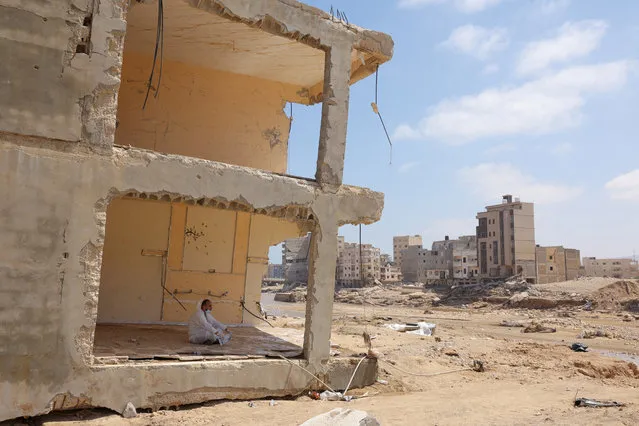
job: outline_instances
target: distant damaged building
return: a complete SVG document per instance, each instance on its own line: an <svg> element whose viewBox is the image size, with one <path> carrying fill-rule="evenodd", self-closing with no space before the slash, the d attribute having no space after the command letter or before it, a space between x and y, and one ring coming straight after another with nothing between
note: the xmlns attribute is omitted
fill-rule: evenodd
<svg viewBox="0 0 639 426"><path fill-rule="evenodd" d="M138 408L155 409L209 400L294 395L320 385L302 367L337 389L344 389L354 369L350 358L330 357L330 338L339 225L372 223L380 219L384 194L343 184L350 85L375 73L393 55L393 41L388 35L364 29L317 9L292 0L174 0L170 1L76 0L0 1L0 269L0 420L71 408L102 407L121 412L129 402ZM260 329L260 286L267 269L269 247L308 234L308 291L303 346L275 337L276 329ZM287 103L322 106L316 171L306 179L286 175L290 126ZM238 326L229 345L192 348L184 325L202 298L211 298L217 320ZM374 383L377 371L375 359L365 359L350 386ZM229 355L250 355L251 359L229 360Z"/></svg>
<svg viewBox="0 0 639 426"><path fill-rule="evenodd" d="M518 275L530 282L534 282L536 278L535 254L534 204L522 202L509 195L504 195L501 204L487 206L485 211L477 214L478 225L476 230L479 273L482 278L506 278L514 275Z"/></svg>
<svg viewBox="0 0 639 426"><path fill-rule="evenodd" d="M303 237L285 240L282 246L282 264L284 271L284 278L287 283L302 283L306 284L308 281L308 272L311 237L310 233Z"/></svg>
<svg viewBox="0 0 639 426"><path fill-rule="evenodd" d="M580 250L565 248L562 246L548 246L546 247L536 246L536 257L537 283L542 284L566 281L576 279L580 274L581 265L580 256Z"/></svg>
<svg viewBox="0 0 639 426"><path fill-rule="evenodd" d="M639 278L639 265L636 260L629 258L609 258L583 257L583 263L584 275L590 277L632 278Z"/></svg>
<svg viewBox="0 0 639 426"><path fill-rule="evenodd" d="M349 243L344 241L343 237L339 237L336 279L338 285L344 287L361 287L374 284L380 281L381 277L381 263L380 259L381 253L380 249L368 244Z"/></svg>

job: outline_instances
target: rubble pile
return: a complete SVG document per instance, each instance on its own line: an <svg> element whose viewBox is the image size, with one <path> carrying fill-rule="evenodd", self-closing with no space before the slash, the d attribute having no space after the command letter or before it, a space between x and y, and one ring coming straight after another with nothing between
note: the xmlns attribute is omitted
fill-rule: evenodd
<svg viewBox="0 0 639 426"><path fill-rule="evenodd" d="M431 304L438 299L436 294L422 290L416 292L412 285L409 292L401 286L376 286L356 289L343 289L337 292L335 296L335 302L355 304L368 304L381 306L396 305L400 305L412 307L421 307L427 304Z"/></svg>
<svg viewBox="0 0 639 426"><path fill-rule="evenodd" d="M639 312L639 283L629 280L621 280L608 285L592 293L590 298L594 307L600 310L626 310Z"/></svg>
<svg viewBox="0 0 639 426"><path fill-rule="evenodd" d="M442 302L446 303L465 302L466 303L479 300L484 300L498 302L506 302L512 297L518 294L525 298L532 296L539 296L542 294L523 279L514 278L506 281L498 281L465 285L452 286L449 293L442 298ZM503 298L501 299L490 300L490 298Z"/></svg>

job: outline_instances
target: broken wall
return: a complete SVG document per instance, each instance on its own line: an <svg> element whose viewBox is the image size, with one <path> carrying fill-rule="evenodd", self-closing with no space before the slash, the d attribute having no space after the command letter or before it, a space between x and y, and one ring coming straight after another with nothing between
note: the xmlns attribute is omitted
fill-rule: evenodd
<svg viewBox="0 0 639 426"><path fill-rule="evenodd" d="M215 318L230 324L253 323L254 317L242 309L241 302L252 312L258 314L261 291L261 279L268 261L268 248L286 238L299 235L305 224L273 217L211 207L149 200L115 198L111 202L107 210L107 221L100 287L98 322L186 322L195 309L199 300L207 298L212 301ZM163 281L168 291L174 293L176 300L162 288ZM144 250L153 254L145 255Z"/></svg>
<svg viewBox="0 0 639 426"><path fill-rule="evenodd" d="M70 141L84 140L101 145L111 144L115 128L114 116L125 25L123 17L126 1L58 0L24 1L17 0L0 0L0 99L0 131Z"/></svg>
<svg viewBox="0 0 639 426"><path fill-rule="evenodd" d="M151 92L145 109L141 109L146 93L146 86L153 58L125 50L122 74L122 82L119 93L118 122L115 141L121 145L130 145L142 148L284 173L287 167L287 152L290 121L283 111L287 99L295 89L291 86L258 78L240 75L167 60L163 62L162 81L157 99Z"/></svg>

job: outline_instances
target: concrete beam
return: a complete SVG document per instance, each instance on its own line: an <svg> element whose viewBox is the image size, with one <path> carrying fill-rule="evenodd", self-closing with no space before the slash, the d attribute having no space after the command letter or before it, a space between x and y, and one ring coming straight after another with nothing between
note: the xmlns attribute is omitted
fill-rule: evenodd
<svg viewBox="0 0 639 426"><path fill-rule="evenodd" d="M346 43L344 45L336 46L327 51L325 62L325 76L323 94L322 114L316 174L316 180L321 184L342 185L348 116L352 44Z"/></svg>

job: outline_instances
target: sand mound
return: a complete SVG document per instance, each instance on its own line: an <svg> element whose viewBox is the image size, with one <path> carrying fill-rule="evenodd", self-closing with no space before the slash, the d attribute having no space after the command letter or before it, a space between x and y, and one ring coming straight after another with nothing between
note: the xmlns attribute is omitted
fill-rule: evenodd
<svg viewBox="0 0 639 426"><path fill-rule="evenodd" d="M615 310L624 309L630 309L638 303L639 299L639 285L637 282L628 280L621 280L606 286L592 293L591 298L594 306L599 309L611 309Z"/></svg>
<svg viewBox="0 0 639 426"><path fill-rule="evenodd" d="M635 379L639 379L639 367L632 363L622 362L615 362L614 364L606 365L598 365L588 361L584 362L574 362L573 364L577 369L578 372L586 376L593 378L608 378L623 377Z"/></svg>

